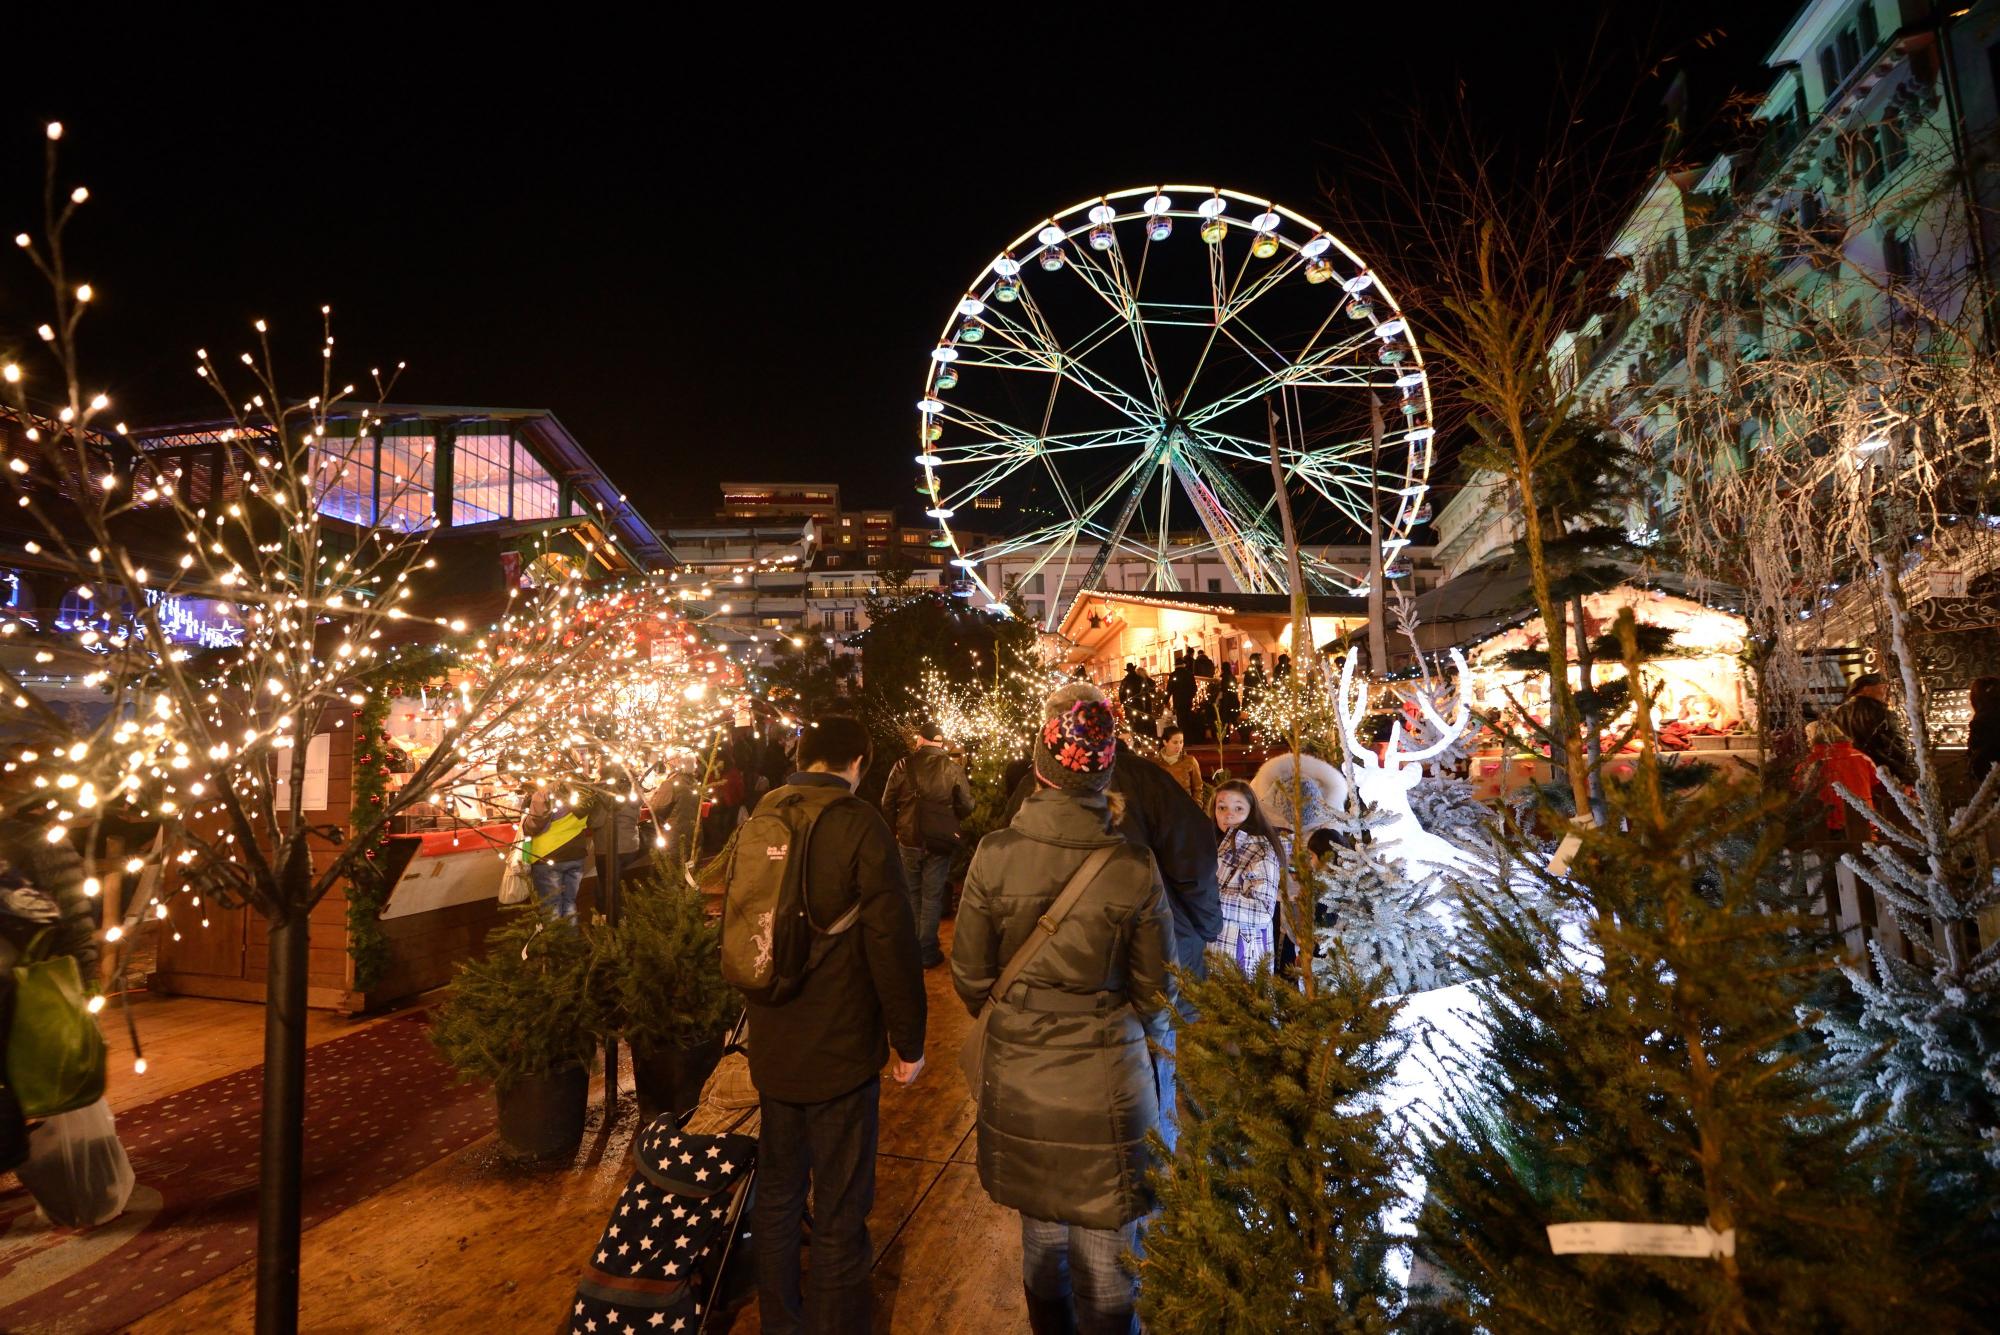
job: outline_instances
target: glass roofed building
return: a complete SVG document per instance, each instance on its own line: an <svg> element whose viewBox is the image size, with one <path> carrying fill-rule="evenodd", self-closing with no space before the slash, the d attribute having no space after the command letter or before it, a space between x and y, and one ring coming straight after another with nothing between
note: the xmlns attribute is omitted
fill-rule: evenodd
<svg viewBox="0 0 2000 1335"><path fill-rule="evenodd" d="M435 537L485 541L524 579L579 573L593 579L671 565L667 545L553 414L545 410L420 405L358 406L350 414L329 419L327 435L313 449L321 514L357 525L402 531L435 530ZM228 499L241 484L242 469L230 466L231 453L253 447L259 436L225 420L150 427L132 433L132 440L164 466L176 469L184 499L198 505Z"/></svg>

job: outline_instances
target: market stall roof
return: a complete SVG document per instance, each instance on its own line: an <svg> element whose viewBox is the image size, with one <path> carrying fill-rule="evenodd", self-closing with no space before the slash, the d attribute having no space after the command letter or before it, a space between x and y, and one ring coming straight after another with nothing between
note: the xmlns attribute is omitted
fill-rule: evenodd
<svg viewBox="0 0 2000 1335"><path fill-rule="evenodd" d="M1526 565L1517 565L1510 555L1496 558L1416 596L1413 601L1419 642L1427 653L1468 646L1509 627L1538 617ZM1643 568L1630 563L1611 563L1623 566L1626 585L1659 590L1706 605L1728 607L1739 602L1732 587L1693 579L1679 572Z"/></svg>
<svg viewBox="0 0 2000 1335"><path fill-rule="evenodd" d="M1121 618L1101 615L1112 608L1145 609L1137 614L1149 622L1171 613L1191 614L1241 626L1263 625L1265 635L1275 634L1278 624L1289 621L1292 601L1288 593L1256 594L1231 592L1125 591L1105 589L1081 593L1070 606L1057 637L1068 648L1063 656L1069 661L1085 661L1101 650L1117 630ZM1309 614L1315 622L1315 635L1325 635L1327 622L1342 623L1366 618L1367 599L1342 595L1312 595L1307 598Z"/></svg>

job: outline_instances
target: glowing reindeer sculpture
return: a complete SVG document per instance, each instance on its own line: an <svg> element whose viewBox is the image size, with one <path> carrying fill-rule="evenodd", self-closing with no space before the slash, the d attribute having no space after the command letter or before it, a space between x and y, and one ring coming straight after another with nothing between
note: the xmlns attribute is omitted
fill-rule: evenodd
<svg viewBox="0 0 2000 1335"><path fill-rule="evenodd" d="M1416 705L1438 735L1428 746L1404 750L1401 727L1394 728L1381 756L1359 739L1356 726L1366 714L1367 687L1354 684L1356 655L1350 652L1343 660L1335 705L1346 756L1343 767L1359 800L1390 818L1370 830L1376 842L1403 864L1411 880L1424 880L1440 872L1475 873L1468 857L1448 841L1424 829L1411 808L1409 793L1423 777L1423 764L1448 751L1469 726L1470 714L1463 683L1467 680L1467 666L1458 649L1449 653L1461 684L1450 721L1440 716L1426 691L1416 692Z"/></svg>

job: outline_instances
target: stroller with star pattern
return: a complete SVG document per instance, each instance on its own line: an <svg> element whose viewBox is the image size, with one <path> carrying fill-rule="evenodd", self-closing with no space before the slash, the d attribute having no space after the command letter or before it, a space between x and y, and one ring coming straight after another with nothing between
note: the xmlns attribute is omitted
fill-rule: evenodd
<svg viewBox="0 0 2000 1335"><path fill-rule="evenodd" d="M702 1103L687 1117L664 1111L639 1132L633 1148L636 1167L616 1201L606 1227L583 1270L566 1318L571 1335L700 1335L718 1313L729 1313L750 1291L751 1260L745 1253L748 1202L754 1189L757 1111L742 1051L734 1045L705 1089Z"/></svg>

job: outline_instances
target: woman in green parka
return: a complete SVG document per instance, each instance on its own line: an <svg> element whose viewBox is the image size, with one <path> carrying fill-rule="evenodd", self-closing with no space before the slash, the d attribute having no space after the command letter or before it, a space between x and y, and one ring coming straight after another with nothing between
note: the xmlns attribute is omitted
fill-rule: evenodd
<svg viewBox="0 0 2000 1335"><path fill-rule="evenodd" d="M1171 915L1151 853L1116 834L1107 791L1117 755L1114 716L1106 701L1069 689L1035 740L1035 788L1009 826L982 839L968 870L953 943L953 980L961 998L976 1015L1008 963L1036 931L1071 877L1096 849L1111 848L1112 854L1003 998L989 1021L978 1099L978 1167L983 1185L996 1202L1022 1212L1024 1287L1033 1331L1135 1332L1136 1280L1123 1258L1139 1249L1138 1222L1149 1210L1147 1136L1159 1118L1148 1036L1162 1034L1168 1020L1173 934Z"/></svg>

